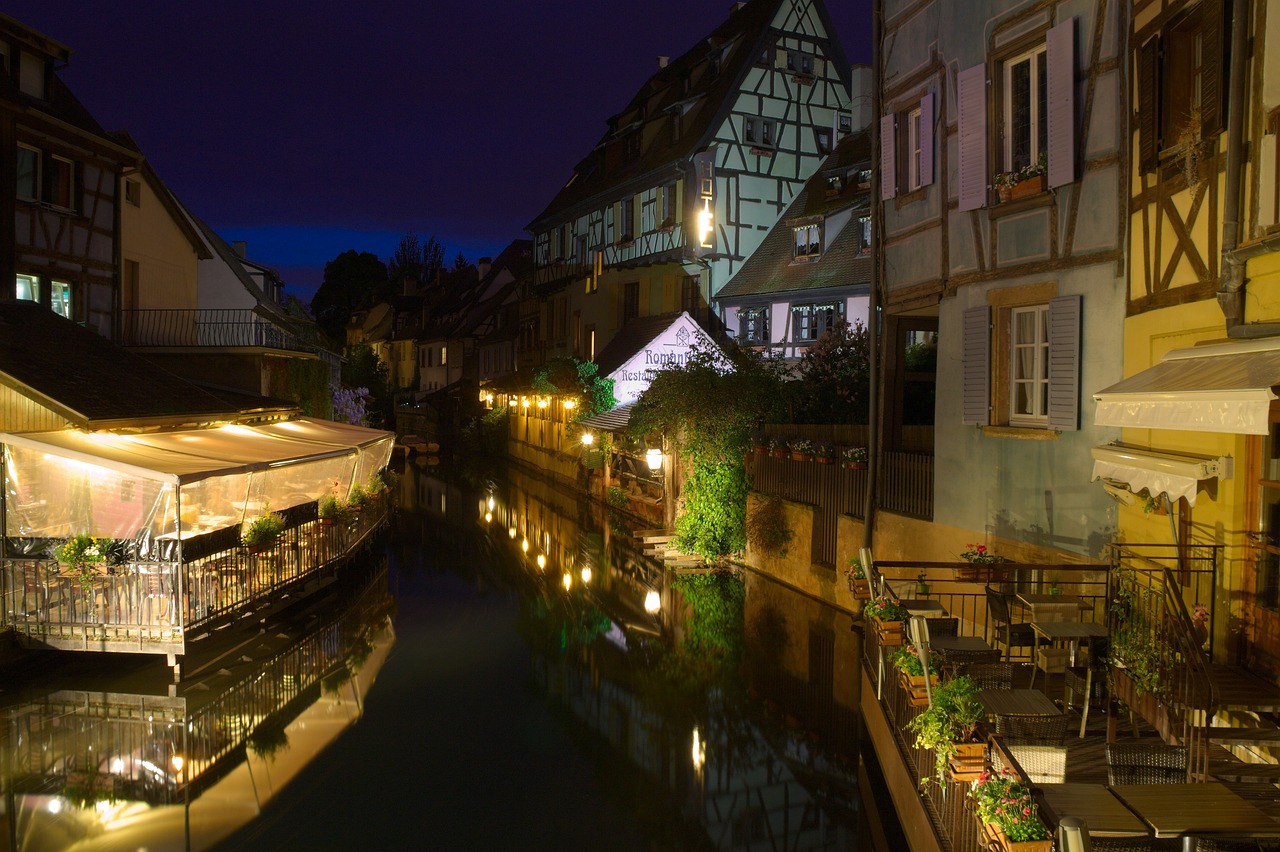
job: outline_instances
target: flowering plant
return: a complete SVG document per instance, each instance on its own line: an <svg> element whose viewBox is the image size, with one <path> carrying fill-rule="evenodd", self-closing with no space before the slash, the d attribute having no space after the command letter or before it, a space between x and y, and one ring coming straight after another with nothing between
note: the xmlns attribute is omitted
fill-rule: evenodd
<svg viewBox="0 0 1280 852"><path fill-rule="evenodd" d="M892 664L896 669L914 677L923 677L924 669L916 649L913 645L908 644L899 647L891 659ZM931 657L929 668L930 674L939 675L940 671Z"/></svg>
<svg viewBox="0 0 1280 852"><path fill-rule="evenodd" d="M984 544L966 544L968 549L960 554L961 558L971 563L978 564L996 564L1004 562L1004 557L990 552Z"/></svg>
<svg viewBox="0 0 1280 852"><path fill-rule="evenodd" d="M882 621L904 621L909 617L909 613L904 606L888 597L882 595L867 602L864 608L864 613L867 617L876 618Z"/></svg>
<svg viewBox="0 0 1280 852"><path fill-rule="evenodd" d="M997 174L994 178L994 184L998 187L1011 187L1024 180L1039 176L1047 173L1047 155L1042 152L1037 160L1028 164L1017 170Z"/></svg>
<svg viewBox="0 0 1280 852"><path fill-rule="evenodd" d="M848 559L848 567L845 573L851 578L857 580L867 579L865 570L858 556L853 556Z"/></svg>
<svg viewBox="0 0 1280 852"><path fill-rule="evenodd" d="M812 454L814 450L813 442L805 438L798 438L790 442L789 446L792 452L801 453Z"/></svg>
<svg viewBox="0 0 1280 852"><path fill-rule="evenodd" d="M978 816L982 822L994 825L1002 831L1009 841L1016 842L1042 840L1047 839L1052 835L1038 817L1037 806L1032 800L1029 790L1005 768L999 776L985 770L977 780L972 782L969 795L974 800Z"/></svg>
<svg viewBox="0 0 1280 852"><path fill-rule="evenodd" d="M833 446L827 443L818 443L815 445L814 452L815 456L826 459L833 459L835 451Z"/></svg>
<svg viewBox="0 0 1280 852"><path fill-rule="evenodd" d="M1195 604L1191 615L1193 622L1197 625L1202 625L1208 620L1209 614L1207 606L1203 604Z"/></svg>
<svg viewBox="0 0 1280 852"><path fill-rule="evenodd" d="M106 555L98 540L85 533L81 533L66 541L56 549L54 556L59 562L69 566L79 579L82 585L88 586L96 572L94 566L105 561Z"/></svg>
<svg viewBox="0 0 1280 852"><path fill-rule="evenodd" d="M858 447L846 447L842 452L842 460L847 462L858 463L866 463L867 459L867 447L856 446Z"/></svg>

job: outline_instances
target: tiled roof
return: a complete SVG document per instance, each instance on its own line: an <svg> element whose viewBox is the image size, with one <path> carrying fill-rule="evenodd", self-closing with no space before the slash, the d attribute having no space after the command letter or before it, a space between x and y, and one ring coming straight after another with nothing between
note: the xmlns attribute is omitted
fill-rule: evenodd
<svg viewBox="0 0 1280 852"><path fill-rule="evenodd" d="M31 301L0 301L0 381L59 413L73 423L86 428L105 421L187 418L196 420L238 413L238 405L221 399L133 353L120 349L103 337Z"/></svg>
<svg viewBox="0 0 1280 852"><path fill-rule="evenodd" d="M624 364L675 322L681 313L676 312L636 318L627 322L598 354L595 361L599 368L598 374L603 377L609 375Z"/></svg>
<svg viewBox="0 0 1280 852"><path fill-rule="evenodd" d="M756 250L715 297L717 301L747 301L758 296L846 287L869 287L872 271L872 257L866 253L860 254L855 214L868 208L867 189L857 187L856 181L847 181L842 191L833 196L826 196L827 177L834 173L844 174L859 168L869 168L869 142L867 133L846 136L797 196ZM797 261L794 256L794 227L798 222L827 218L843 210L852 214L837 236L825 235L829 242L820 256L811 261Z"/></svg>

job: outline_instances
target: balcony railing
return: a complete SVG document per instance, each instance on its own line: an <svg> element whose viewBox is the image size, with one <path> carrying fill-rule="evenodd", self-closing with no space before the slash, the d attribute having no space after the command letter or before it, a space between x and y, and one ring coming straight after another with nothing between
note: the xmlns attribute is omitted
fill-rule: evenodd
<svg viewBox="0 0 1280 852"><path fill-rule="evenodd" d="M121 326L124 345L143 347L260 347L312 352L320 348L318 344L270 322L249 309L157 309L153 310L127 310L121 312Z"/></svg>

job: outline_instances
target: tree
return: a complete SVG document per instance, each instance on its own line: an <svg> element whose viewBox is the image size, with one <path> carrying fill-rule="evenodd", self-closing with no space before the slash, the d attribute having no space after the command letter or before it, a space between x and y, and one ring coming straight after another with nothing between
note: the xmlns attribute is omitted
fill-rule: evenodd
<svg viewBox="0 0 1280 852"><path fill-rule="evenodd" d="M389 279L395 292L402 292L406 279L411 280L417 287L434 282L443 265L444 248L434 236L428 238L424 244L415 233L408 232L401 240L387 264Z"/></svg>
<svg viewBox="0 0 1280 852"><path fill-rule="evenodd" d="M582 394L583 402L574 419L578 420L611 410L618 404L613 392L615 380L597 375L599 368L596 363L571 357L554 357L535 374L532 384L533 389L539 393L551 395L558 394Z"/></svg>
<svg viewBox="0 0 1280 852"><path fill-rule="evenodd" d="M346 325L353 313L371 306L383 297L387 286L387 268L373 253L347 250L325 265L323 282L310 303L311 313L318 325L333 341L344 341Z"/></svg>
<svg viewBox="0 0 1280 852"><path fill-rule="evenodd" d="M342 367L342 383L345 388L356 389L367 389L364 405L364 413L369 426L386 427L392 422L394 415L394 396L386 366L380 361L372 348L365 343L351 348Z"/></svg>
<svg viewBox="0 0 1280 852"><path fill-rule="evenodd" d="M804 354L797 368L799 382L797 388L795 421L807 423L867 423L869 412L869 370L870 336L862 321L856 321L852 326L846 323L828 331Z"/></svg>

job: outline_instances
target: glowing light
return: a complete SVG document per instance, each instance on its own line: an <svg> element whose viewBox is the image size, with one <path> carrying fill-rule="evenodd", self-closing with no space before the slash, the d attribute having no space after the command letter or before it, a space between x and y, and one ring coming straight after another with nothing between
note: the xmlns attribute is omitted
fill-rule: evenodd
<svg viewBox="0 0 1280 852"><path fill-rule="evenodd" d="M711 199L703 198L704 205L697 215L697 228L701 247L706 248L712 247L710 240L711 235L713 231L713 213L711 209Z"/></svg>
<svg viewBox="0 0 1280 852"><path fill-rule="evenodd" d="M62 805L62 799L54 797L50 800L47 806L50 813L55 814L61 813Z"/></svg>
<svg viewBox="0 0 1280 852"><path fill-rule="evenodd" d="M655 614L659 612L661 608L661 601L659 593L655 590L651 590L646 593L644 601L644 608L647 613L651 614Z"/></svg>
<svg viewBox="0 0 1280 852"><path fill-rule="evenodd" d="M124 761L118 757L111 762L110 771L115 774L121 774L124 770Z"/></svg>
<svg viewBox="0 0 1280 852"><path fill-rule="evenodd" d="M485 523L488 523L492 521L492 512L486 512L484 516Z"/></svg>
<svg viewBox="0 0 1280 852"><path fill-rule="evenodd" d="M536 563L540 569L545 568L546 562L546 558L544 554L539 553L536 558Z"/></svg>
<svg viewBox="0 0 1280 852"><path fill-rule="evenodd" d="M517 529L513 526L508 529L509 536L512 540L517 536Z"/></svg>
<svg viewBox="0 0 1280 852"><path fill-rule="evenodd" d="M179 754L174 754L171 759L171 764L175 772L181 772L185 762L183 756Z"/></svg>
<svg viewBox="0 0 1280 852"><path fill-rule="evenodd" d="M691 753L692 760L695 770L700 770L705 762L705 744L701 741L699 729L695 726L693 730Z"/></svg>
<svg viewBox="0 0 1280 852"><path fill-rule="evenodd" d="M594 435L589 432L584 432L581 437L581 441L583 445L587 446L591 446L594 441Z"/></svg>
<svg viewBox="0 0 1280 852"><path fill-rule="evenodd" d="M490 496L487 501L487 508L492 511L495 507L495 501L494 497Z"/></svg>
<svg viewBox="0 0 1280 852"><path fill-rule="evenodd" d="M645 459L649 470L656 471L661 468L663 460L663 454L660 448L651 448L646 451Z"/></svg>
<svg viewBox="0 0 1280 852"><path fill-rule="evenodd" d="M583 567L580 573L581 579L584 584L589 584L592 577L592 571L590 567Z"/></svg>
<svg viewBox="0 0 1280 852"><path fill-rule="evenodd" d="M563 576L562 580L565 590L568 591L571 589L573 581L570 573L566 572Z"/></svg>
<svg viewBox="0 0 1280 852"><path fill-rule="evenodd" d="M522 397L520 401L521 406L525 408L529 407L529 402L528 398Z"/></svg>
<svg viewBox="0 0 1280 852"><path fill-rule="evenodd" d="M529 543L527 538L522 540L521 545L522 552L527 553L529 547Z"/></svg>
<svg viewBox="0 0 1280 852"><path fill-rule="evenodd" d="M572 399L566 399L563 403L563 408L571 410L576 407L576 400Z"/></svg>
<svg viewBox="0 0 1280 852"><path fill-rule="evenodd" d="M539 398L537 402L537 406L542 409L547 408L549 404L549 400L545 398Z"/></svg>

